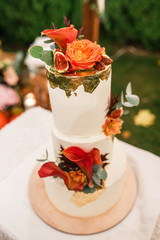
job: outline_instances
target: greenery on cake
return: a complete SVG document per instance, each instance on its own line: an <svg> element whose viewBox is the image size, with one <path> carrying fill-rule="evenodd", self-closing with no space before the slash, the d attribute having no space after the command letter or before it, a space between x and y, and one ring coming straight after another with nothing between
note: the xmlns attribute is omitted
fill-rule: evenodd
<svg viewBox="0 0 160 240"><path fill-rule="evenodd" d="M126 88L126 92L125 96L126 100L124 100L124 95L122 91L121 95L121 99L119 101L119 97L118 95L114 96L111 95L110 101L107 108L106 118L105 122L102 126L102 129L105 135L107 136L111 135L113 136L117 134L120 134L121 132L123 122L124 121L119 118L124 114L126 114L130 111L128 110L123 110L123 107L127 107L132 108L130 107L138 106L140 101L138 96L134 94L132 94L132 90L131 83L128 83L127 87Z"/></svg>
<svg viewBox="0 0 160 240"><path fill-rule="evenodd" d="M34 46L29 49L30 55L36 58L40 59L46 63L47 73L47 77L50 81L51 87L55 88L58 87L64 90L67 96L70 96L72 91L75 91L79 85L83 85L86 92L92 93L98 85L100 81L99 79L103 80L108 78L108 71L101 72L107 68L105 67L113 62L111 58L105 53L105 49L98 44L87 39L83 39L82 30L83 32L83 26L78 30L74 27L66 17L64 17L65 28L57 29L53 24L53 29L47 29L42 31L41 35L46 35L51 39L44 42L49 43L55 42L57 47L53 43L51 46L51 50L46 50L39 46ZM99 75L96 73L100 71ZM78 79L82 77L81 81ZM104 78L105 72L106 76Z"/></svg>
<svg viewBox="0 0 160 240"><path fill-rule="evenodd" d="M76 146L72 146L65 149L61 145L59 154L58 159L57 163L51 162L53 161L48 161L48 154L44 159L40 159L37 161L45 161L38 172L39 176L43 178L48 176L59 177L63 179L65 184L69 190L79 191L83 191L85 193L92 193L99 189L104 187L104 181L107 177L107 173L104 167L108 164L107 159L107 154L100 154L99 149L95 148L88 152L86 152L82 149Z"/></svg>

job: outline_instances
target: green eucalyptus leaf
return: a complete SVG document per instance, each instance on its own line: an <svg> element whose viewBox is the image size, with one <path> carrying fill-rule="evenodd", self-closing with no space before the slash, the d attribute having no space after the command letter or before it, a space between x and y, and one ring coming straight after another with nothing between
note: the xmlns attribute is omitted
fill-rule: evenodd
<svg viewBox="0 0 160 240"><path fill-rule="evenodd" d="M127 95L125 96L128 102L134 106L138 106L140 101L138 96L136 95Z"/></svg>
<svg viewBox="0 0 160 240"><path fill-rule="evenodd" d="M96 174L98 170L101 166L100 164L99 164L95 164L93 167L93 171L92 169L94 175L95 172Z"/></svg>
<svg viewBox="0 0 160 240"><path fill-rule="evenodd" d="M42 53L41 58L40 59L46 63L46 64L50 66L51 65L53 64L53 52L51 50L47 51L49 50L44 50Z"/></svg>
<svg viewBox="0 0 160 240"><path fill-rule="evenodd" d="M97 176L101 179L105 180L107 177L107 173L102 167L100 168L99 168L97 172Z"/></svg>
<svg viewBox="0 0 160 240"><path fill-rule="evenodd" d="M95 192L96 188L95 187L91 188L87 185L83 188L83 192L86 193L91 193Z"/></svg>
<svg viewBox="0 0 160 240"><path fill-rule="evenodd" d="M123 105L123 106L128 107L133 107L133 104L132 104L128 102L124 102Z"/></svg>
<svg viewBox="0 0 160 240"><path fill-rule="evenodd" d="M93 182L97 185L100 186L101 184L101 179L95 174L93 174L92 177Z"/></svg>
<svg viewBox="0 0 160 240"><path fill-rule="evenodd" d="M124 101L123 90L121 93L121 103L123 106Z"/></svg>
<svg viewBox="0 0 160 240"><path fill-rule="evenodd" d="M126 94L128 95L132 94L132 90L131 83L129 82L126 88Z"/></svg>
<svg viewBox="0 0 160 240"><path fill-rule="evenodd" d="M49 44L47 43L52 43L54 41L50 39L49 40L45 40L44 43Z"/></svg>
<svg viewBox="0 0 160 240"><path fill-rule="evenodd" d="M36 159L37 161L42 162L47 161L47 159Z"/></svg>
<svg viewBox="0 0 160 240"><path fill-rule="evenodd" d="M40 46L34 46L30 48L29 49L28 51L31 56L35 58L41 58L43 50L44 49Z"/></svg>

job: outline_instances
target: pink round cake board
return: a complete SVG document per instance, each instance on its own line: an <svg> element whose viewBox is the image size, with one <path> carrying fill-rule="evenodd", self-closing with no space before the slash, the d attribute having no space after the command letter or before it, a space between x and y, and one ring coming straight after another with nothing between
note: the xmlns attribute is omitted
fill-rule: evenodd
<svg viewBox="0 0 160 240"><path fill-rule="evenodd" d="M29 183L29 197L33 208L39 217L45 222L52 227L59 230L67 233L84 235L85 234L91 234L100 232L108 229L114 226L123 220L128 214L132 208L134 204L136 198L137 188L137 184L136 179L134 173L129 164L127 166L122 193L120 198L116 204L110 209L106 212L102 214L95 216L86 218L80 217L76 217L65 214L57 209L49 199L46 193L44 184L43 179L40 178L37 173L40 167L40 164L37 164L34 169L31 175Z"/></svg>

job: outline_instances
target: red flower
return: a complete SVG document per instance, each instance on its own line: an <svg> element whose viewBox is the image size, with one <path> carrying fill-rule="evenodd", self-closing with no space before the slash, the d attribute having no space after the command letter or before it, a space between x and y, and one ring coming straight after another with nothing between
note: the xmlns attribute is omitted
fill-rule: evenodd
<svg viewBox="0 0 160 240"><path fill-rule="evenodd" d="M69 173L62 170L56 165L55 164L54 162L48 162L44 164L43 164L39 171L38 172L39 176L43 178L44 177L53 176L63 178L64 181L66 185L69 190L81 191L83 189L84 185L84 183L82 182L78 182L74 181L74 180L69 174Z"/></svg>
<svg viewBox="0 0 160 240"><path fill-rule="evenodd" d="M98 164L104 165L101 159L99 150L95 148L94 148L89 152L88 153L86 152L82 149L78 147L74 146L71 147L69 147L62 152L69 160L75 162L80 168L87 176L89 179L89 187L93 187L92 176L92 171L93 165Z"/></svg>
<svg viewBox="0 0 160 240"><path fill-rule="evenodd" d="M65 52L67 44L70 43L72 43L77 37L77 33L78 33L77 29L74 28L74 25L70 25L70 27L66 27L58 29L47 29L41 32L42 35L45 35L52 39L61 49L61 50Z"/></svg>
<svg viewBox="0 0 160 240"><path fill-rule="evenodd" d="M95 64L97 62L101 61L102 57L102 54L104 54L104 48L101 48L100 45L97 44L90 41L86 39L82 39L84 40L76 40L71 43L67 44L66 53L65 52L66 58L71 64L73 68L74 67L77 69L88 69L92 68Z"/></svg>
<svg viewBox="0 0 160 240"><path fill-rule="evenodd" d="M66 185L69 190L81 191L86 183L85 179L86 179L85 175L87 176L89 181L88 185L92 188L93 187L92 176L92 171L93 165L98 164L103 165L103 163L101 159L99 150L95 148L93 148L90 152L86 152L82 149L78 147L74 146L70 147L69 147L62 152L69 160L74 162L79 166L81 170L77 171L72 171L68 173L68 172L62 170L53 162L48 162L42 165L42 166L38 172L39 176L41 177L54 176L63 178L64 181Z"/></svg>

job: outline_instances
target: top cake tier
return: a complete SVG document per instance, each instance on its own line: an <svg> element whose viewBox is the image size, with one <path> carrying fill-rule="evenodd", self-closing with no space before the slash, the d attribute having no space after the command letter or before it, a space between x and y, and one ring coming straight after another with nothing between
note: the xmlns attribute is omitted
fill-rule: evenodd
<svg viewBox="0 0 160 240"><path fill-rule="evenodd" d="M108 65L103 71L87 72L82 72L80 76L76 75L63 75L56 72L47 66L47 77L49 81L49 92L53 115L54 124L57 129L64 134L68 136L77 136L81 138L89 137L101 134L102 132L102 126L105 122L106 114L107 107L109 103L111 91L111 65Z"/></svg>

